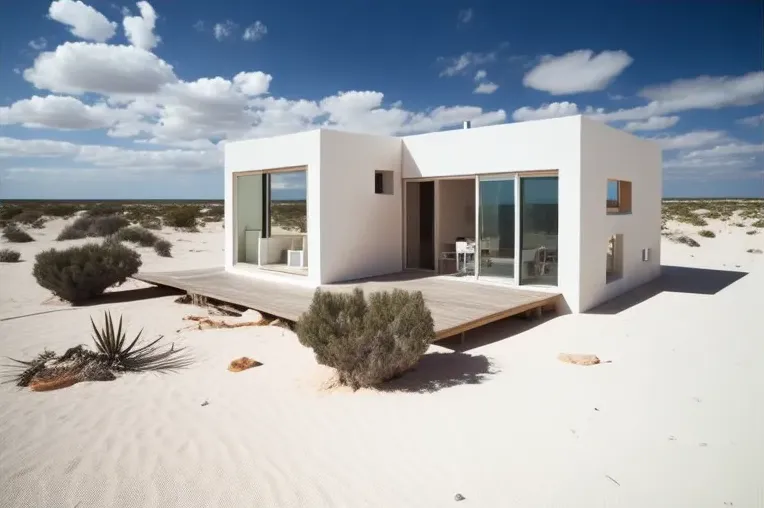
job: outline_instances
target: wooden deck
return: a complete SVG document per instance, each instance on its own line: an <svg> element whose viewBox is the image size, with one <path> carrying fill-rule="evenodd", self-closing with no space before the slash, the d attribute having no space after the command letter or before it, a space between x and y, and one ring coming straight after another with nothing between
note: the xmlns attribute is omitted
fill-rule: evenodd
<svg viewBox="0 0 764 508"><path fill-rule="evenodd" d="M560 297L559 293L543 292L454 280L408 272L344 283L327 285L321 288L336 291L349 291L358 286L366 292L396 288L421 291L432 314L438 339L456 335L498 320L532 310L553 306ZM132 278L157 285L167 286L250 308L291 321L296 321L302 313L308 309L313 295L313 289L293 284L275 282L227 272L220 268L170 272L140 272Z"/></svg>

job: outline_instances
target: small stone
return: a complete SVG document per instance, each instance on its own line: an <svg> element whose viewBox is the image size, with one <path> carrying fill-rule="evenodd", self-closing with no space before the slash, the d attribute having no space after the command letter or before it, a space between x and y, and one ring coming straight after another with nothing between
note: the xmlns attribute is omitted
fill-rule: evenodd
<svg viewBox="0 0 764 508"><path fill-rule="evenodd" d="M228 370L232 372L240 372L263 364L253 359L246 357L242 357L232 361L229 365Z"/></svg>
<svg viewBox="0 0 764 508"><path fill-rule="evenodd" d="M465 499L465 497L459 493L456 493L454 497L455 501L461 501Z"/></svg>
<svg viewBox="0 0 764 508"><path fill-rule="evenodd" d="M595 365L600 363L600 359L596 355L590 354L574 354L560 353L558 356L558 360L567 363L586 366Z"/></svg>

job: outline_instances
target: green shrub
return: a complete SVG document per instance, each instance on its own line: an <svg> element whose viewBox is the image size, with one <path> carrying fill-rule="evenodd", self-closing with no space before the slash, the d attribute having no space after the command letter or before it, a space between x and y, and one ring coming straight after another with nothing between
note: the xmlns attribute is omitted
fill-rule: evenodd
<svg viewBox="0 0 764 508"><path fill-rule="evenodd" d="M34 241L34 238L25 231L13 223L12 223L5 226L3 230L3 237L7 239L9 242L18 243L24 243Z"/></svg>
<svg viewBox="0 0 764 508"><path fill-rule="evenodd" d="M9 263L14 262L18 262L20 259L20 252L9 249L0 249L0 262L5 262Z"/></svg>
<svg viewBox="0 0 764 508"><path fill-rule="evenodd" d="M56 239L58 241L71 240L85 238L86 236L86 230L79 229L72 224L65 226L63 230L59 234Z"/></svg>
<svg viewBox="0 0 764 508"><path fill-rule="evenodd" d="M702 230L698 232L699 236L706 238L715 238L716 236L714 232L709 230Z"/></svg>
<svg viewBox="0 0 764 508"><path fill-rule="evenodd" d="M182 229L193 230L197 227L197 223L199 215L199 207L192 205L179 205L168 208L163 218L163 222L169 226Z"/></svg>
<svg viewBox="0 0 764 508"><path fill-rule="evenodd" d="M36 257L33 274L39 284L61 298L73 303L79 303L102 294L109 287L121 284L129 277L136 273L141 264L140 254L117 242L105 242L101 245L93 243L61 250L52 249L41 252Z"/></svg>
<svg viewBox="0 0 764 508"><path fill-rule="evenodd" d="M396 289L392 293L380 292L372 294L367 303L361 290L357 289L351 294L328 292L317 289L309 310L302 315L297 325L297 333L301 344L313 349L318 362L336 369L341 383L357 388L376 385L399 375L415 365L435 338L434 326L430 311L426 306L421 292L408 292Z"/></svg>
<svg viewBox="0 0 764 508"><path fill-rule="evenodd" d="M45 205L43 210L45 215L55 217L68 218L72 216L80 210L80 206L74 204L60 203L51 203Z"/></svg>
<svg viewBox="0 0 764 508"><path fill-rule="evenodd" d="M215 205L207 209L203 215L204 220L207 222L221 222L224 218L224 207L220 205Z"/></svg>
<svg viewBox="0 0 764 508"><path fill-rule="evenodd" d="M42 211L34 209L28 209L18 214L13 217L13 221L19 223L27 225L31 225L42 218L43 214Z"/></svg>
<svg viewBox="0 0 764 508"><path fill-rule="evenodd" d="M751 227L760 228L764 228L764 219L759 219L751 224Z"/></svg>
<svg viewBox="0 0 764 508"><path fill-rule="evenodd" d="M97 203L89 207L86 212L86 215L92 217L96 217L116 215L121 215L123 212L123 206L119 204L101 203Z"/></svg>
<svg viewBox="0 0 764 508"><path fill-rule="evenodd" d="M700 247L700 245L697 241L690 237L685 235L675 236L670 238L675 242L687 245L691 247Z"/></svg>
<svg viewBox="0 0 764 508"><path fill-rule="evenodd" d="M162 226L161 218L155 217L151 217L145 219L140 222L140 226L146 229L153 230L161 230Z"/></svg>
<svg viewBox="0 0 764 508"><path fill-rule="evenodd" d="M158 239L154 245L154 249L157 254L162 257L172 257L171 252L172 247L172 243L168 241L163 239Z"/></svg>
<svg viewBox="0 0 764 508"><path fill-rule="evenodd" d="M145 247L152 247L159 240L158 236L152 232L140 226L129 226L117 231L116 238L122 241L133 242Z"/></svg>
<svg viewBox="0 0 764 508"><path fill-rule="evenodd" d="M129 225L129 221L123 217L118 215L111 215L109 216L103 216L95 217L87 230L87 235L93 237L103 237L116 234L119 230Z"/></svg>
<svg viewBox="0 0 764 508"><path fill-rule="evenodd" d="M0 220L7 221L11 220L16 216L22 213L24 210L20 205L10 204L5 204L0 206Z"/></svg>

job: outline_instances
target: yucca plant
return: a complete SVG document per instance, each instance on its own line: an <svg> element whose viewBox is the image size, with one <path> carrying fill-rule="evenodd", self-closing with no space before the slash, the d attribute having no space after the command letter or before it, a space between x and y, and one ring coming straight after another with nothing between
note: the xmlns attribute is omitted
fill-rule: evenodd
<svg viewBox="0 0 764 508"><path fill-rule="evenodd" d="M175 349L172 343L168 350L158 345L163 336L145 345L138 344L143 331L142 329L126 347L127 339L127 333L123 329L123 323L121 315L116 331L110 312L105 311L104 325L100 330L95 324L91 317L91 323L94 333L93 337L97 351L102 355L106 364L114 369L128 371L173 371L190 365L192 359L183 352L185 348Z"/></svg>

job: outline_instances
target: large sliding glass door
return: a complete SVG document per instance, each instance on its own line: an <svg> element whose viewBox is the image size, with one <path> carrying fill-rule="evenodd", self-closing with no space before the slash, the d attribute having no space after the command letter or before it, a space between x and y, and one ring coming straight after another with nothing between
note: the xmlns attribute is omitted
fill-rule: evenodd
<svg viewBox="0 0 764 508"><path fill-rule="evenodd" d="M515 273L515 176L480 177L479 184L478 250L477 255L479 266L477 272L479 277L497 278L510 281L514 279Z"/></svg>
<svg viewBox="0 0 764 508"><path fill-rule="evenodd" d="M520 176L520 254L522 268L519 275L519 284L557 285L558 273L558 218L559 214L558 185L558 176L540 177L524 177Z"/></svg>
<svg viewBox="0 0 764 508"><path fill-rule="evenodd" d="M557 285L558 263L558 176L537 176L516 174L479 177L477 245L478 277L519 284Z"/></svg>

